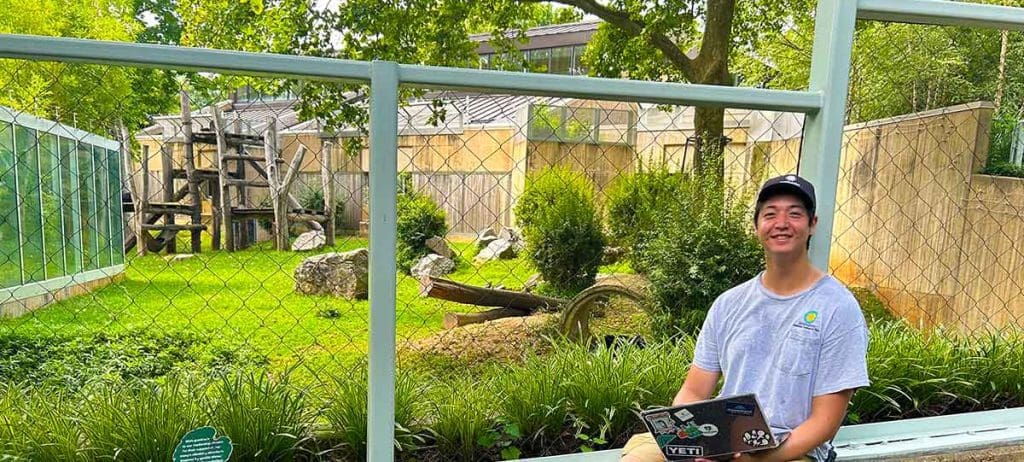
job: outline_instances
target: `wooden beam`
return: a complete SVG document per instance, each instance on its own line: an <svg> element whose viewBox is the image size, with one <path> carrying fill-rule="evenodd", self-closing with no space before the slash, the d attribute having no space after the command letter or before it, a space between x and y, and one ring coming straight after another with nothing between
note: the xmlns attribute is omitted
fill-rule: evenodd
<svg viewBox="0 0 1024 462"><path fill-rule="evenodd" d="M131 138L122 120L118 124L121 146L121 160L123 165L122 170L124 176L122 180L127 187L133 206L132 223L132 231L136 237L135 242L138 255L146 255L146 250L144 245L137 245L140 236L143 231L142 228L145 200L140 195L134 179L134 172L135 172L131 149ZM127 246L130 240L127 240L123 243L126 244L125 253L129 250ZM143 150L146 152L145 156L148 157L148 150ZM143 174L148 176L145 169Z"/></svg>
<svg viewBox="0 0 1024 462"><path fill-rule="evenodd" d="M190 102L188 92L183 89L180 93L180 97L182 124L182 131L185 141L184 147L185 151L185 167L190 194L192 201L192 211L191 218L192 224L200 224L202 203L200 196L199 181L195 171L196 167L193 142L192 122L190 110ZM191 229L191 253L201 253L201 229Z"/></svg>
<svg viewBox="0 0 1024 462"><path fill-rule="evenodd" d="M332 163L333 157L333 143L328 141L322 145L321 154L321 172L325 215L327 219L324 225L325 229L324 233L326 238L325 245L330 246L335 245L335 238L336 208L334 196L334 188L333 167Z"/></svg>
<svg viewBox="0 0 1024 462"><path fill-rule="evenodd" d="M215 235L214 239L215 245L219 245L219 226L225 226L224 247L229 251L234 251L236 248L233 230L232 207L230 191L228 183L228 160L227 147L224 137L225 124L220 108L215 104L213 108L213 119L217 145L218 185L220 203L215 205L214 216L219 218L220 223L215 223L214 231Z"/></svg>
<svg viewBox="0 0 1024 462"><path fill-rule="evenodd" d="M492 289L464 284L441 278L424 277L420 281L420 296L436 298L470 305L510 308L531 312L543 308L553 308L567 304L570 300L502 289Z"/></svg>
<svg viewBox="0 0 1024 462"><path fill-rule="evenodd" d="M531 315L529 311L510 308L496 308L491 310L475 313L446 313L443 318L443 324L445 329L450 329L467 325L481 323L492 320L513 317L521 317Z"/></svg>
<svg viewBox="0 0 1024 462"><path fill-rule="evenodd" d="M287 212L284 206L284 199L282 193L283 180L277 160L279 156L277 141L277 120L272 117L268 117L266 130L264 136L265 144L264 148L267 170L267 181L270 191L271 205L274 210L274 235L275 249L281 251L288 250L288 223Z"/></svg>
<svg viewBox="0 0 1024 462"><path fill-rule="evenodd" d="M161 146L162 179L163 183L163 202L175 202L173 166L173 150L168 142ZM165 248L169 254L176 253L176 239L171 239L166 244ZM175 224L175 217L173 213L164 214L164 223L170 225ZM187 184L185 189L188 190Z"/></svg>

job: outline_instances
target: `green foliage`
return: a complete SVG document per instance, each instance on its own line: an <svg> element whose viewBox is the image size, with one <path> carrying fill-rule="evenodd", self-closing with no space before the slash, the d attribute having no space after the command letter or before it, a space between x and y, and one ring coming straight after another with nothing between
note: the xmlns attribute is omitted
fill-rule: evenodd
<svg viewBox="0 0 1024 462"><path fill-rule="evenodd" d="M569 294L580 291L593 283L603 255L604 241L593 185L583 174L561 167L549 167L531 175L515 209L515 215L525 237L529 257L554 292Z"/></svg>
<svg viewBox="0 0 1024 462"><path fill-rule="evenodd" d="M301 207L310 210L324 210L324 192L322 188L314 187L307 187L302 189L299 193L298 201ZM335 228L337 234L344 226L345 217L344 216L344 202L335 200Z"/></svg>
<svg viewBox="0 0 1024 462"><path fill-rule="evenodd" d="M859 304L867 322L871 323L896 320L896 318L890 310L885 305L870 289L860 288L849 288Z"/></svg>
<svg viewBox="0 0 1024 462"><path fill-rule="evenodd" d="M336 376L325 398L323 416L336 432L336 437L342 445L346 455L355 460L365 460L366 455L368 404L368 376L365 364L348 376ZM400 450L409 450L422 441L420 423L423 417L424 407L420 399L422 387L411 374L399 374L396 378L395 405L395 446Z"/></svg>
<svg viewBox="0 0 1024 462"><path fill-rule="evenodd" d="M764 261L762 248L753 234L750 215L741 199L728 194L720 180L687 175L680 184L679 200L670 202L647 248L641 249L635 256L649 272L651 310L657 319L654 324L672 334L676 331L692 331L699 328L707 311L713 302L721 293L751 278L763 269Z"/></svg>
<svg viewBox="0 0 1024 462"><path fill-rule="evenodd" d="M189 332L175 332L159 333L143 330L133 330L114 334L98 333L89 337L46 337L11 334L0 335L0 380L26 382L38 385L54 385L73 390L85 385L88 380L103 376L127 379L150 379L164 376L175 370L183 370L197 367L208 370L265 364L265 360L251 353L247 347L234 344L214 342L205 336Z"/></svg>
<svg viewBox="0 0 1024 462"><path fill-rule="evenodd" d="M503 368L498 371L493 382L496 395L500 397L500 410L505 422L516 427L526 440L540 444L557 436L564 428L568 414L565 386L558 379L562 371L559 364L544 357L531 354L526 357L521 368Z"/></svg>
<svg viewBox="0 0 1024 462"><path fill-rule="evenodd" d="M429 429L435 437L438 448L452 460L469 461L476 460L482 449L477 442L487 437L495 422L493 412L494 397L486 391L489 387L478 378L461 376L448 383L440 383L433 387L429 395L430 423Z"/></svg>
<svg viewBox="0 0 1024 462"><path fill-rule="evenodd" d="M251 371L240 371L224 375L215 389L207 412L218 432L229 437L234 445L233 456L240 460L255 460L264 461L293 460L303 444L310 438L314 416L306 406L306 392L290 385L288 373L272 378L263 373Z"/></svg>
<svg viewBox="0 0 1024 462"><path fill-rule="evenodd" d="M656 226L663 218L663 214L672 202L678 201L681 188L682 175L670 172L662 167L646 170L641 170L634 174L621 176L613 182L608 191L606 201L606 220L609 237L615 245L623 246L630 250L629 256L632 268L639 273L646 273L645 260L636 257L644 254L650 242L656 235Z"/></svg>
<svg viewBox="0 0 1024 462"><path fill-rule="evenodd" d="M398 195L397 210L397 234L398 238L397 251L398 268L403 272L407 273L422 257L430 253L425 244L428 239L434 236L444 237L447 233L446 214L429 196L410 189Z"/></svg>

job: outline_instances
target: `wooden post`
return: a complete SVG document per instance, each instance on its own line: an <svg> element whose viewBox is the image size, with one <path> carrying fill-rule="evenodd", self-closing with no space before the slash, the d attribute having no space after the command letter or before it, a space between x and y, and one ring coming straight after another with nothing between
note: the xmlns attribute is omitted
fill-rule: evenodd
<svg viewBox="0 0 1024 462"><path fill-rule="evenodd" d="M235 239L235 245L236 249L243 249L249 247L256 239L250 235L249 228L254 220L246 218L242 220L238 223L239 234L237 239ZM246 162L240 161L236 163L235 178L240 179L247 179L247 175ZM246 188L240 188L237 193L238 199L237 204L241 207L249 206L248 194ZM239 145L235 152L240 155L248 155L245 145Z"/></svg>
<svg viewBox="0 0 1024 462"><path fill-rule="evenodd" d="M274 233L275 249L284 251L287 247L288 235L287 212L283 206L284 202L281 197L280 179L281 174L278 162L276 119L270 116L267 122L267 126L264 136L264 147L266 162L267 176L272 207L274 212Z"/></svg>
<svg viewBox="0 0 1024 462"><path fill-rule="evenodd" d="M321 168L323 192L325 215L327 219L324 232L326 240L325 245L330 246L335 245L335 237L336 233L335 224L335 218L334 183L332 163L333 153L332 155L333 145L331 142L325 142L322 147L321 158L322 156Z"/></svg>
<svg viewBox="0 0 1024 462"><path fill-rule="evenodd" d="M225 123L220 109L216 104L212 106L214 127L217 143L217 154L216 164L218 168L218 185L217 189L220 200L219 204L215 203L214 218L214 236L213 240L215 250L219 244L219 232L221 224L225 227L224 246L228 251L236 251L236 244L233 229L232 204L228 181L228 167L229 161L224 157L227 153L227 147L225 131ZM239 188L244 191L244 186Z"/></svg>
<svg viewBox="0 0 1024 462"><path fill-rule="evenodd" d="M129 192L133 206L132 225L132 230L135 235L135 245L138 255L145 255L146 251L143 239L142 233L145 232L142 228L145 199L141 197L135 182L133 172L135 171L131 152L130 136L127 129L121 121L119 121L119 130L121 145L123 180ZM144 163L148 165L148 149L144 147ZM148 169L141 172L145 175ZM145 185L145 178L142 183ZM144 192L148 189L144 187Z"/></svg>
<svg viewBox="0 0 1024 462"><path fill-rule="evenodd" d="M163 189L163 202L174 202L174 187L173 164L173 149L169 143L165 143L161 148L161 154ZM173 254L177 252L176 247L176 239L172 239L166 243L166 247L168 254ZM164 213L164 223L170 225L175 224L175 217L174 213Z"/></svg>
<svg viewBox="0 0 1024 462"><path fill-rule="evenodd" d="M200 224L202 220L201 214L202 202L199 192L199 179L196 170L193 140L193 136L189 96L186 90L181 90L180 95L181 103L182 131L185 141L184 150L186 176L189 186L189 193L192 199L192 206L191 217L192 224ZM199 253L201 249L201 229L191 229L191 253Z"/></svg>

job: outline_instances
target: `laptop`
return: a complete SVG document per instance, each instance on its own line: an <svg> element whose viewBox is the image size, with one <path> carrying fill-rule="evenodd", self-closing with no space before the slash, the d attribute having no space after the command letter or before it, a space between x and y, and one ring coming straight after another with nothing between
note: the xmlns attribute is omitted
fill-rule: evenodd
<svg viewBox="0 0 1024 462"><path fill-rule="evenodd" d="M710 459L725 456L731 458L733 454L758 451L777 447L779 443L772 434L755 395L748 394L719 398L666 408L660 408L642 411L640 417L654 438L667 460L690 460L697 457Z"/></svg>

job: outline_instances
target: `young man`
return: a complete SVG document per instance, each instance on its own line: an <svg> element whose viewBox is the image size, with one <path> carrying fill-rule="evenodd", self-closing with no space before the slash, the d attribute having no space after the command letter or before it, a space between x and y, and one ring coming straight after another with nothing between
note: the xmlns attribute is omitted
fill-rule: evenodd
<svg viewBox="0 0 1024 462"><path fill-rule="evenodd" d="M719 397L755 392L775 436L783 442L777 449L734 456L737 461L829 461L835 458L830 443L842 422L854 389L868 385L866 361L868 334L865 320L853 295L838 281L813 266L808 257L809 240L817 223L814 188L808 181L795 175L786 175L768 180L759 192L754 218L757 237L765 250L766 270L754 278L725 292L713 303L697 340L693 364L672 405L711 399L721 376L725 376ZM641 462L665 460L649 433L633 436L624 449L622 461Z"/></svg>

